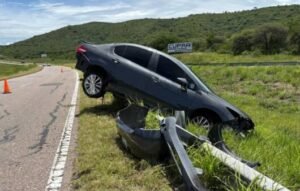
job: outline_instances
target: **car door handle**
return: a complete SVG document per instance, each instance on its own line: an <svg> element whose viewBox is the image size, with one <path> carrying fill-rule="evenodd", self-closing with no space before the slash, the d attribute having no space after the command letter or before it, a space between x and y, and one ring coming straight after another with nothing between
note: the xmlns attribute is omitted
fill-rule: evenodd
<svg viewBox="0 0 300 191"><path fill-rule="evenodd" d="M112 59L113 63L117 64L120 63L118 59Z"/></svg>
<svg viewBox="0 0 300 191"><path fill-rule="evenodd" d="M160 81L158 77L154 76L152 76L152 80L154 83L158 83Z"/></svg>

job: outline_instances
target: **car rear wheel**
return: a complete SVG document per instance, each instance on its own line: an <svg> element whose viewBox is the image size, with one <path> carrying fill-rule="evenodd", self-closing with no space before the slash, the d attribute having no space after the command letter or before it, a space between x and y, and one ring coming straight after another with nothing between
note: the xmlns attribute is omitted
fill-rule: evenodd
<svg viewBox="0 0 300 191"><path fill-rule="evenodd" d="M102 74L98 72L89 72L91 73L86 73L82 82L82 86L85 94L89 97L94 98L98 98L103 96L105 92L104 91L104 85L103 80L104 78Z"/></svg>

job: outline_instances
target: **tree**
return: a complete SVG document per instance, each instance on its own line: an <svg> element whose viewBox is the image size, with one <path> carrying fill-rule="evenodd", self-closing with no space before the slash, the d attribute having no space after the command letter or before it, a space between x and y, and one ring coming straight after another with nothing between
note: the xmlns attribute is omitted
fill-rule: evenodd
<svg viewBox="0 0 300 191"><path fill-rule="evenodd" d="M298 22L292 22L294 23L290 23L289 29L290 35L289 40L289 44L292 50L292 53L296 54L300 54L300 23Z"/></svg>
<svg viewBox="0 0 300 191"><path fill-rule="evenodd" d="M292 52L296 54L300 54L300 31L298 32L296 32L291 35L289 42L289 44L291 44L293 49Z"/></svg>
<svg viewBox="0 0 300 191"><path fill-rule="evenodd" d="M157 35L156 35L153 40L149 43L149 46L158 50L163 51L167 50L167 48L168 44L178 42L180 41L178 37L168 34L161 33Z"/></svg>
<svg viewBox="0 0 300 191"><path fill-rule="evenodd" d="M253 41L254 31L252 30L246 30L233 36L232 45L232 50L233 54L237 55L240 54L245 51L249 51L251 50L254 43Z"/></svg>
<svg viewBox="0 0 300 191"><path fill-rule="evenodd" d="M279 53L281 49L285 47L287 40L288 30L284 27L278 24L266 24L257 28L254 37L254 43L256 47L262 51L262 53L266 54L270 54Z"/></svg>
<svg viewBox="0 0 300 191"><path fill-rule="evenodd" d="M201 38L197 39L192 39L191 41L193 45L193 50L198 51L205 51L206 49L206 43L205 39Z"/></svg>
<svg viewBox="0 0 300 191"><path fill-rule="evenodd" d="M216 50L220 44L221 45L224 41L224 38L219 36L216 36L212 33L211 33L207 36L206 41L206 45L207 49L214 50Z"/></svg>

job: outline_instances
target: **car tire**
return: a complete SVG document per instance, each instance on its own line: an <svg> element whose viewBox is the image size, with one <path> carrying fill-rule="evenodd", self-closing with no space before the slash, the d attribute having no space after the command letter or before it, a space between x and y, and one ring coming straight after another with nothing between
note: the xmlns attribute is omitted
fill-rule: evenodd
<svg viewBox="0 0 300 191"><path fill-rule="evenodd" d="M82 85L84 92L88 97L93 98L99 98L103 96L105 92L104 89L104 75L99 72L89 72L84 74L84 79L83 77Z"/></svg>
<svg viewBox="0 0 300 191"><path fill-rule="evenodd" d="M199 113L201 114L197 114L191 118L191 122L197 125L201 128L203 128L208 131L208 129L209 131L214 124L216 122L214 121L212 116L204 114L205 113Z"/></svg>

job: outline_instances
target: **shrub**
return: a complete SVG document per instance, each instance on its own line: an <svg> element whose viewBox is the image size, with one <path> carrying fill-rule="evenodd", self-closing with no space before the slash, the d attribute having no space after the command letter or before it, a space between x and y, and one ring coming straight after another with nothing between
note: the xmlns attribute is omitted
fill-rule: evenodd
<svg viewBox="0 0 300 191"><path fill-rule="evenodd" d="M250 51L251 50L254 43L253 41L254 31L252 30L248 30L244 31L235 35L234 35L232 43L232 50L233 54L237 55L242 53L246 51Z"/></svg>
<svg viewBox="0 0 300 191"><path fill-rule="evenodd" d="M293 54L300 54L300 23L291 23L290 26L289 33L290 31L289 44L290 46Z"/></svg>
<svg viewBox="0 0 300 191"><path fill-rule="evenodd" d="M216 36L212 33L211 33L207 36L206 41L206 45L207 49L212 50L214 51L218 49L221 44L223 44L225 40L224 41L224 37L218 36Z"/></svg>
<svg viewBox="0 0 300 191"><path fill-rule="evenodd" d="M154 37L154 39L149 43L149 47L150 45L151 47L161 51L166 51L167 49L168 44L178 42L181 40L178 37L170 35L171 34L158 34L158 35Z"/></svg>
<svg viewBox="0 0 300 191"><path fill-rule="evenodd" d="M192 40L193 46L193 50L196 51L205 51L206 49L206 43L204 39L200 39L198 40Z"/></svg>
<svg viewBox="0 0 300 191"><path fill-rule="evenodd" d="M254 43L255 47L259 49L265 54L272 54L279 53L281 49L283 49L286 45L288 30L284 27L280 25L276 24L268 24L260 27L256 29L254 37Z"/></svg>

